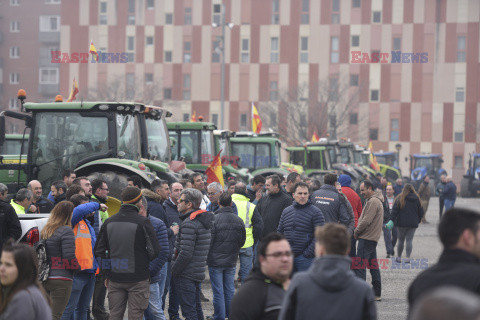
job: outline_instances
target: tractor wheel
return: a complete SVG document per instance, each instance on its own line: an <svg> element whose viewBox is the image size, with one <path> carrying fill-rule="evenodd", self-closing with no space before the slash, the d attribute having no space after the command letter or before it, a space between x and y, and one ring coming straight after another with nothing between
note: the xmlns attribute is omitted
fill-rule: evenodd
<svg viewBox="0 0 480 320"><path fill-rule="evenodd" d="M470 187L471 185L471 180L468 178L464 178L466 177L462 178L460 186L460 196L464 198L471 197Z"/></svg>
<svg viewBox="0 0 480 320"><path fill-rule="evenodd" d="M109 189L109 196L114 197L121 200L121 193L127 185L127 179L129 175L120 172L106 171L101 172L95 172L88 175L89 180L92 181L97 178L105 180Z"/></svg>

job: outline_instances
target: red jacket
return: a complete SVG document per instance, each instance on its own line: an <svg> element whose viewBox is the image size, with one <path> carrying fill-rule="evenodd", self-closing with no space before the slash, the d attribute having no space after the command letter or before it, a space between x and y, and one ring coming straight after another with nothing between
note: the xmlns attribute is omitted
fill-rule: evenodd
<svg viewBox="0 0 480 320"><path fill-rule="evenodd" d="M362 212L362 205L361 200L359 196L354 190L349 187L345 186L341 188L343 193L347 198L351 205L352 206L355 218L355 227L357 227L358 221Z"/></svg>

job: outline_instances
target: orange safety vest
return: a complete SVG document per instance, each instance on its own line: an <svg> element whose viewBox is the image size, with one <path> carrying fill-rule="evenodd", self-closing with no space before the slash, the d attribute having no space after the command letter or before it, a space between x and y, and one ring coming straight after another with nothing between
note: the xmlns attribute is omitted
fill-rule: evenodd
<svg viewBox="0 0 480 320"><path fill-rule="evenodd" d="M93 268L93 253L91 239L91 235L88 226L85 221L81 220L73 229L75 237L75 254L79 264L82 270L91 269Z"/></svg>

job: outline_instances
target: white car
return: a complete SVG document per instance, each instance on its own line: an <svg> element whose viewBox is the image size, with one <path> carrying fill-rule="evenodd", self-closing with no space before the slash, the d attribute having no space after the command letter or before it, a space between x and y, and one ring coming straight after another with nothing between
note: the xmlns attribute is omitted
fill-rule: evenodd
<svg viewBox="0 0 480 320"><path fill-rule="evenodd" d="M40 233L43 228L46 224L48 220L49 214L22 214L17 216L20 221L22 232L21 236L17 242L21 242L26 243L32 246L39 241L40 237Z"/></svg>

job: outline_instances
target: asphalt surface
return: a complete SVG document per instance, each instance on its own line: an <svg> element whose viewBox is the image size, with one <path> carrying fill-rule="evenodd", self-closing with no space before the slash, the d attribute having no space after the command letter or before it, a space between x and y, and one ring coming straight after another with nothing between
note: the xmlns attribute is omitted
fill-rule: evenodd
<svg viewBox="0 0 480 320"><path fill-rule="evenodd" d="M377 307L378 319L383 320L402 320L406 319L408 308L408 304L406 298L408 287L418 273L427 267L436 263L442 250L442 246L438 239L437 233L437 229L439 218L439 207L438 198L431 198L427 214L427 218L428 224L421 224L415 234L413 242L412 263L408 264L399 264L392 262L392 259L386 259L386 254L385 244L382 236L377 247L377 255L379 259L385 259L380 261L382 282L382 301L377 302ZM202 285L203 291L205 295L211 301L202 303L203 311L205 317L213 314L212 293L207 271L207 278ZM469 199L457 198L456 205L480 210L480 199ZM371 282L370 274L367 271L367 283Z"/></svg>

